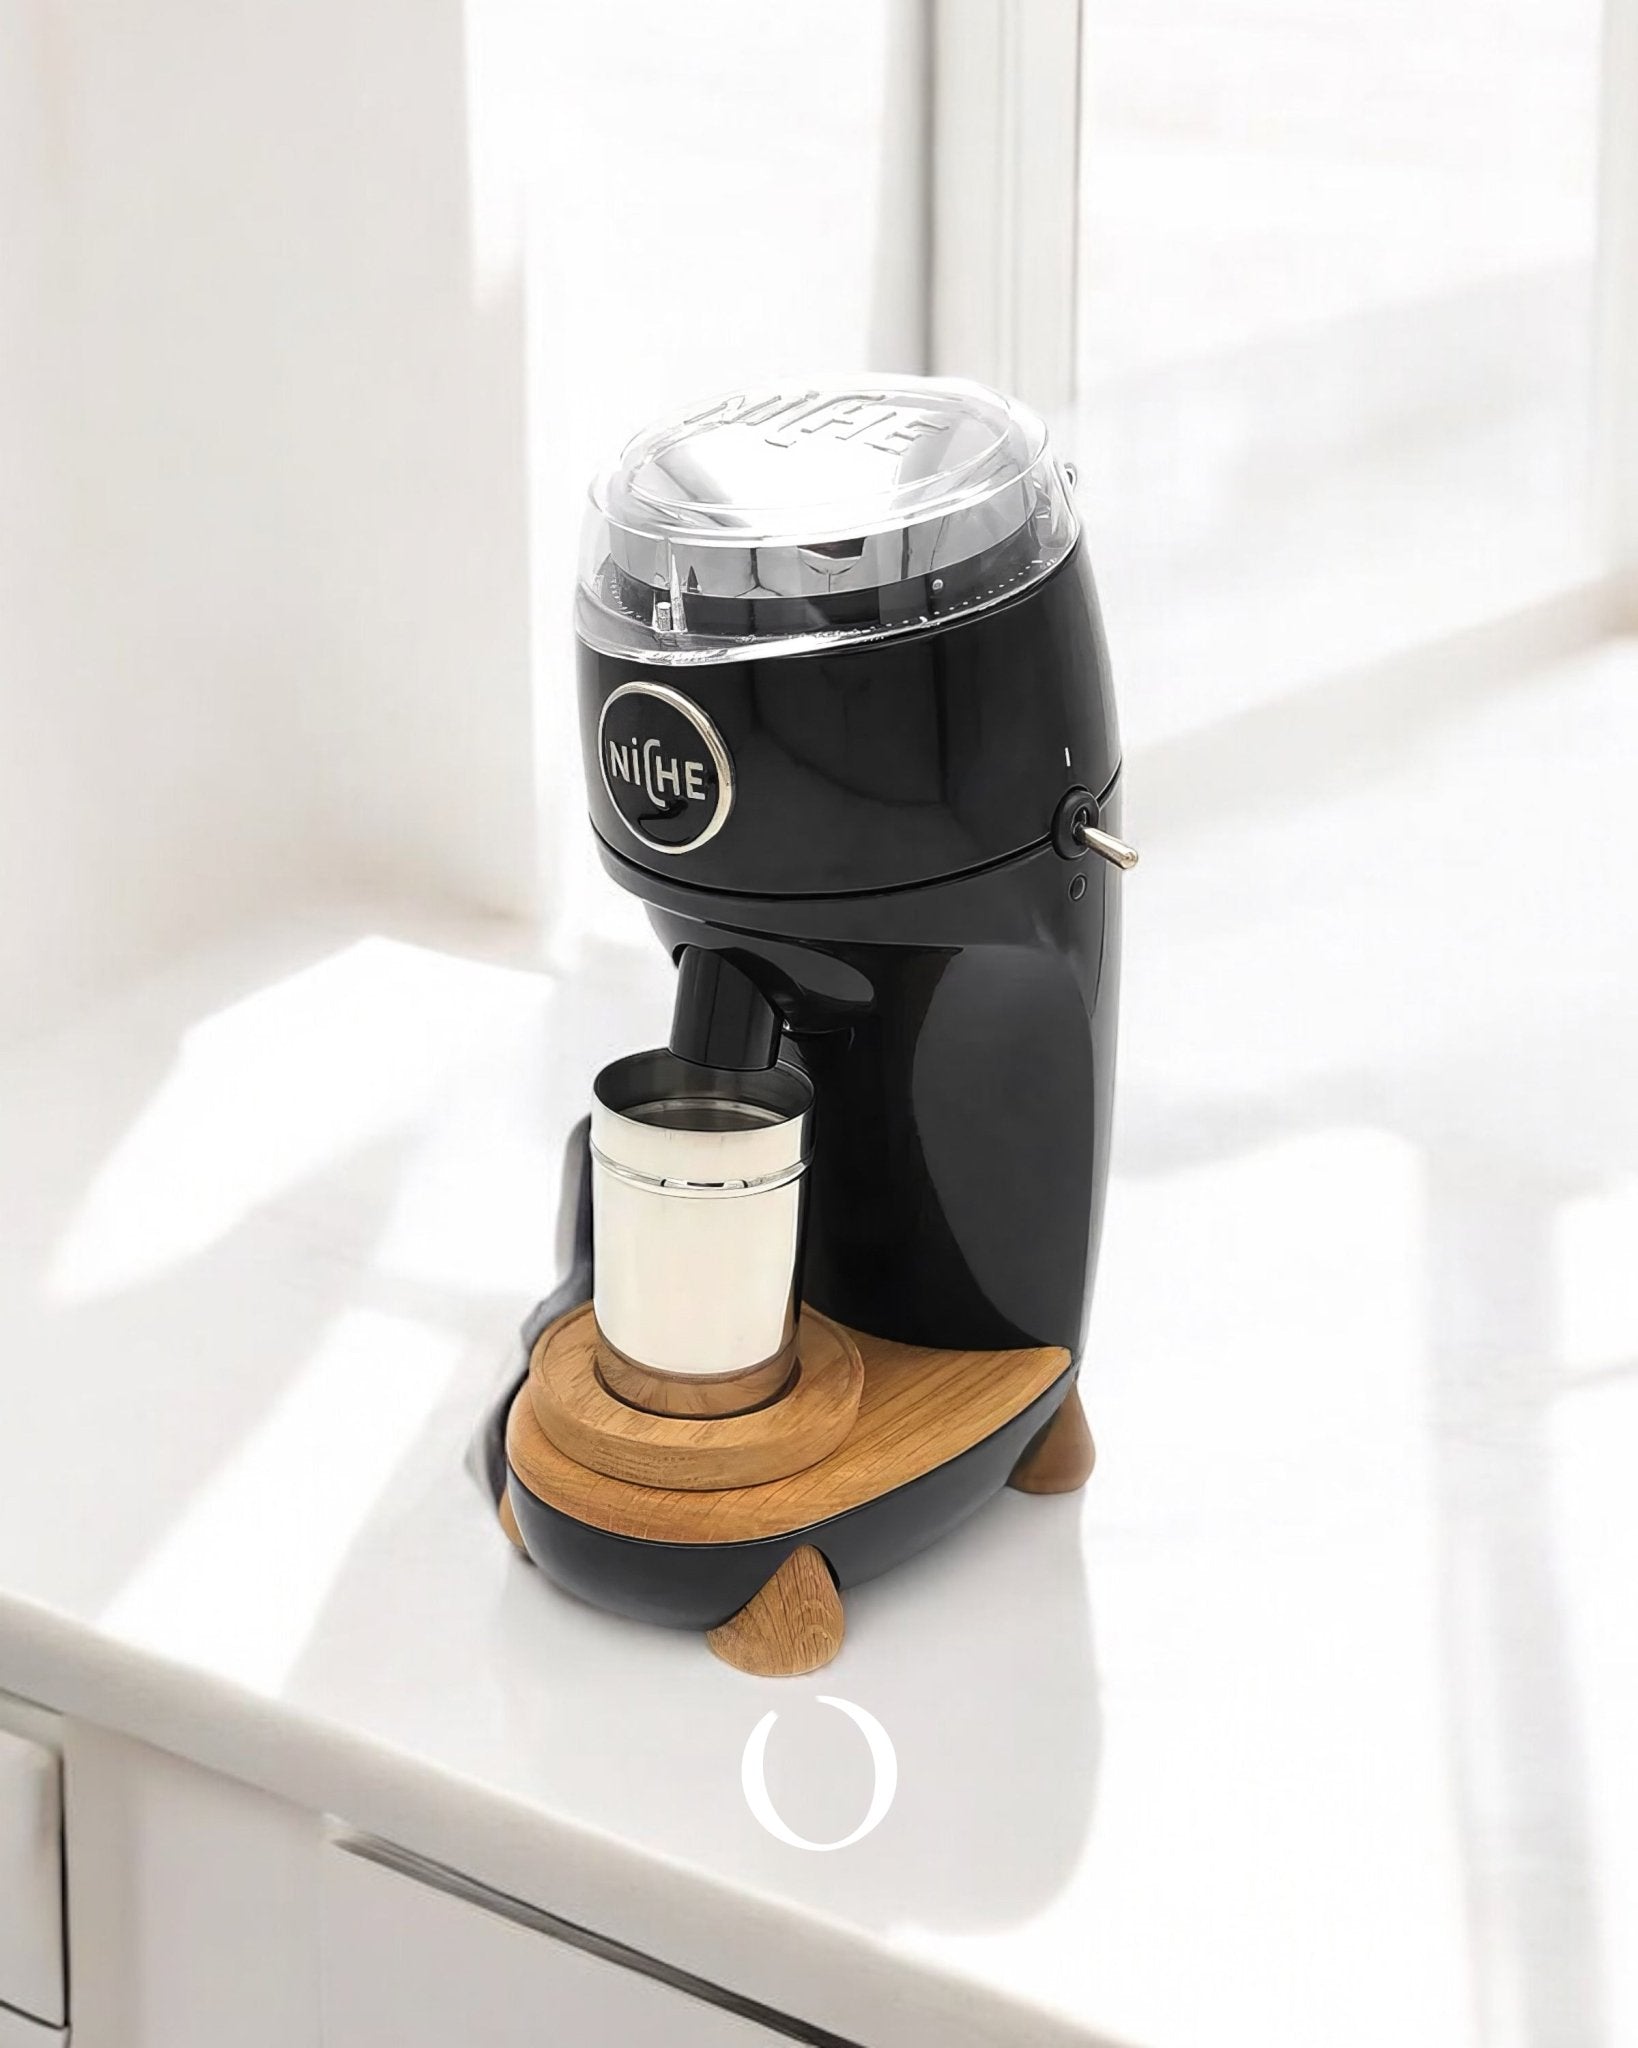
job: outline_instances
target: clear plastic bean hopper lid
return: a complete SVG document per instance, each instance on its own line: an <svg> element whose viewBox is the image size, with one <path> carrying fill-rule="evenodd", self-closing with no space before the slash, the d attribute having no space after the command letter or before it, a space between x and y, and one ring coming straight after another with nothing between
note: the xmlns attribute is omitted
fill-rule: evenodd
<svg viewBox="0 0 1638 2048"><path fill-rule="evenodd" d="M1075 544L1077 525L1066 479L1036 414L981 385L959 379L847 380L731 394L643 430L592 487L585 525L576 624L581 639L603 652L654 662L694 663L814 649L924 630L1017 596L1056 568Z"/></svg>

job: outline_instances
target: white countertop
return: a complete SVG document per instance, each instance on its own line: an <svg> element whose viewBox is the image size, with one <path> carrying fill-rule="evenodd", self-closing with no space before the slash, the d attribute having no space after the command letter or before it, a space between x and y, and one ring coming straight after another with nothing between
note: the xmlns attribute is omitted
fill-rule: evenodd
<svg viewBox="0 0 1638 2048"><path fill-rule="evenodd" d="M1003 1497L933 1553L850 1595L842 1656L813 1680L759 1683L716 1663L697 1638L628 1625L570 1600L509 1550L461 1460L525 1306L554 1283L558 1155L601 1061L664 1032L662 963L564 981L504 961L504 933L427 934L336 913L199 958L7 1061L0 1085L0 1686L133 1733L307 1803L875 2048L1112 2041L1163 2048L1638 2038L1638 1083L1638 858L1630 785L1638 748L1638 650L1618 645L1533 675L1373 702L1355 691L1248 717L1133 764L1124 1066L1117 1154L1085 1392L1102 1457L1084 1497ZM877 1832L838 1855L802 1854L762 1832L739 1793L742 1744L771 1705L770 1784L792 1826L817 1838L845 1833L864 1809L865 1749L821 1693L867 1707L897 1746L900 1791Z"/></svg>

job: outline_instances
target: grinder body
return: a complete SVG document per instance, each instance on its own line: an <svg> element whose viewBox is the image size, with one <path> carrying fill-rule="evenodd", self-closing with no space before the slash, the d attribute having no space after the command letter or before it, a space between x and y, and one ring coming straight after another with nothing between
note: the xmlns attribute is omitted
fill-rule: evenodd
<svg viewBox="0 0 1638 2048"><path fill-rule="evenodd" d="M805 1302L856 1333L863 1371L856 1418L836 1449L781 1481L775 1530L752 1526L770 1488L717 1491L684 1536L654 1534L654 1501L637 1498L625 1525L586 1510L577 1479L548 1458L532 1487L513 1459L507 1497L524 1546L562 1585L637 1619L711 1629L746 1621L800 1550L843 1589L909 1558L1026 1471L1064 1423L1083 1347L1108 1163L1114 1072L1120 924L1119 745L1099 612L1068 483L1038 417L997 393L951 379L865 380L732 395L645 429L591 489L576 606L579 716L591 820L608 873L640 898L679 972L668 1069L709 1076L714 1100L778 1062L800 1064L812 1086L811 1157L797 1242ZM526 1444L533 1411L527 1388L511 1411ZM676 1269L655 1267L656 1314Z"/></svg>
<svg viewBox="0 0 1638 2048"><path fill-rule="evenodd" d="M816 1089L803 1294L819 1309L856 1329L914 1344L976 1350L1047 1344L1082 1350L1107 1172L1118 994L1120 875L1064 829L1074 816L1119 831L1119 751L1107 658L1085 549L1075 546L1018 593L912 631L768 651L742 643L708 661L645 660L646 648L579 645L580 718L592 822L610 875L640 898L674 959L702 951L725 959L775 1013ZM746 1065L772 1051L752 1031Z"/></svg>

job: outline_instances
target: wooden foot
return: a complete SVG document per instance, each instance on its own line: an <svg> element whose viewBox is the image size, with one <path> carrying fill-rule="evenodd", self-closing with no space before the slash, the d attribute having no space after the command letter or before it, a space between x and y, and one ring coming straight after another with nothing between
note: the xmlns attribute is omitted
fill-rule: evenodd
<svg viewBox="0 0 1638 2048"><path fill-rule="evenodd" d="M1016 1490L1041 1495L1072 1492L1083 1486L1093 1471L1096 1450L1076 1386L1072 1388L1043 1432L1034 1439L1014 1468L1007 1483Z"/></svg>
<svg viewBox="0 0 1638 2048"><path fill-rule="evenodd" d="M503 1531L514 1546L527 1558L528 1554L508 1494L503 1491L498 1504L498 1518Z"/></svg>
<svg viewBox="0 0 1638 2048"><path fill-rule="evenodd" d="M845 1618L841 1599L825 1561L817 1550L805 1545L794 1551L744 1608L707 1634L706 1640L714 1654L737 1669L759 1676L789 1676L810 1673L829 1663L842 1645Z"/></svg>

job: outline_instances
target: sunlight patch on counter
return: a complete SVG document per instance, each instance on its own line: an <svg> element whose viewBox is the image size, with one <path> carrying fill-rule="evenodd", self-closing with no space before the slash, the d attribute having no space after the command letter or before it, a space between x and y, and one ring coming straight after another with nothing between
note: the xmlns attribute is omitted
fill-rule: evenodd
<svg viewBox="0 0 1638 2048"><path fill-rule="evenodd" d="M260 1693L276 1692L299 1659L355 1538L457 1369L465 1342L459 1335L374 1311L354 1310L340 1316L270 1412L183 1512L102 1616L104 1627L133 1646L204 1667Z"/></svg>
<svg viewBox="0 0 1638 2048"><path fill-rule="evenodd" d="M446 956L402 942L372 936L226 1007L186 1032L173 1067L96 1174L57 1247L45 1283L50 1299L73 1302L116 1293L174 1267L224 1238L250 1214L405 1127L476 1036L494 1004L486 992L515 980L505 970L466 965L453 974Z"/></svg>

